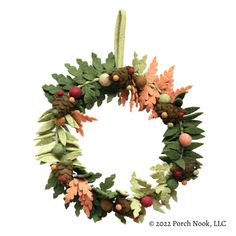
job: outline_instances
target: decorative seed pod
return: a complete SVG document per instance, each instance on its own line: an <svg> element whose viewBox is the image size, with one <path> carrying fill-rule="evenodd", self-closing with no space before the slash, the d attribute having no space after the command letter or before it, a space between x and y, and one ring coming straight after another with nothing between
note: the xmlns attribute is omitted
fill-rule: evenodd
<svg viewBox="0 0 236 236"><path fill-rule="evenodd" d="M112 82L110 78L110 75L106 73L104 73L100 75L99 79L99 83L104 87L109 87L110 86Z"/></svg>

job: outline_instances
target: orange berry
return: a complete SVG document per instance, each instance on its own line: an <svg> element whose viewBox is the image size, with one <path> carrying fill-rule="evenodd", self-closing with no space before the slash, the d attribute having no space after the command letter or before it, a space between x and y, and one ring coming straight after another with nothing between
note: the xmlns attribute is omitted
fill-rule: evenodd
<svg viewBox="0 0 236 236"><path fill-rule="evenodd" d="M162 112L161 115L162 118L165 119L168 117L168 113L166 112Z"/></svg>
<svg viewBox="0 0 236 236"><path fill-rule="evenodd" d="M112 77L113 81L119 81L120 77L117 75L115 75Z"/></svg>
<svg viewBox="0 0 236 236"><path fill-rule="evenodd" d="M182 147L189 147L187 146L191 145L192 141L192 137L188 134L186 133L182 133L179 137L179 141Z"/></svg>
<svg viewBox="0 0 236 236"><path fill-rule="evenodd" d="M55 125L58 126L63 126L64 125L66 121L65 117L60 117L62 118L56 118L55 121Z"/></svg>
<svg viewBox="0 0 236 236"><path fill-rule="evenodd" d="M117 204L116 203L115 208L117 211L121 211L122 209L122 208L121 204Z"/></svg>
<svg viewBox="0 0 236 236"><path fill-rule="evenodd" d="M71 103L75 103L75 98L74 97L70 97L69 100Z"/></svg>
<svg viewBox="0 0 236 236"><path fill-rule="evenodd" d="M181 184L182 182L182 185L187 185L188 180L187 182L187 180L182 180Z"/></svg>
<svg viewBox="0 0 236 236"><path fill-rule="evenodd" d="M57 169L57 165L55 164L53 164L50 166L52 171L55 171Z"/></svg>

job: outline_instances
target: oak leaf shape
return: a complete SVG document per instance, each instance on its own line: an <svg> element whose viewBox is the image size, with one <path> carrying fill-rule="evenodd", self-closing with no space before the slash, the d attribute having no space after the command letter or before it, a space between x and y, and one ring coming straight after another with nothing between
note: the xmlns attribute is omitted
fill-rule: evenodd
<svg viewBox="0 0 236 236"><path fill-rule="evenodd" d="M87 180L85 179L77 179L75 178L69 182L69 187L66 191L66 193L64 199L66 204L73 200L76 195L80 196L79 197L79 200L87 217L90 217L90 213L93 207L93 195L91 186L89 185Z"/></svg>
<svg viewBox="0 0 236 236"><path fill-rule="evenodd" d="M121 103L124 107L127 100L128 100L129 92L127 89L121 89L120 91L120 95Z"/></svg>
<svg viewBox="0 0 236 236"><path fill-rule="evenodd" d="M84 136L84 134L82 122L86 122L86 121L90 122L98 120L97 119L93 117L90 117L82 113L78 110L74 110L76 111L72 111L71 114L74 119L78 125L80 127L76 129L77 132L81 134L81 136Z"/></svg>
<svg viewBox="0 0 236 236"><path fill-rule="evenodd" d="M130 107L130 112L132 112L132 109L134 105L134 103L137 108L139 103L139 98L138 91L134 82L135 81L131 81L134 83L131 85L131 92Z"/></svg>

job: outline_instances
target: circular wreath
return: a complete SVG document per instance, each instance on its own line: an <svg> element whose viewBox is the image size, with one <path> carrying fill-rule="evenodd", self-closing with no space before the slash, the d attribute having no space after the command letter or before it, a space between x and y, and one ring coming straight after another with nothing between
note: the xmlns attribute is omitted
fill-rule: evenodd
<svg viewBox="0 0 236 236"><path fill-rule="evenodd" d="M124 224L128 216L136 222L142 222L146 213L145 208L152 206L154 210L163 212L163 207L170 208L169 202L171 198L177 201L176 190L180 182L185 186L189 180L197 178L201 164L198 159L203 157L194 151L192 151L203 144L195 141L204 137L201 133L205 132L197 126L202 122L195 119L203 113L197 111L199 107L182 108L183 100L191 86L184 87L173 91L173 66L162 74L157 76L157 62L155 57L145 73L147 55L140 58L135 52L131 66L123 66L124 37L125 29L125 11L119 11L115 33L115 52L108 55L104 64L95 53L92 53L92 64L90 65L85 61L77 59L78 67L69 64L65 64L70 75L52 74L58 85L44 85L43 89L48 100L53 106L38 119L43 123L37 133L37 146L44 146L35 154L41 164L50 163L51 170L46 189L53 188L55 198L63 194L66 208L74 204L76 216L79 216L81 209L85 212L88 218L97 222L112 211ZM122 190L111 190L115 179L115 174L113 174L98 185L94 183L102 174L87 171L77 158L82 154L77 138L71 134L68 126L72 127L83 136L83 122L97 120L85 114L87 109L91 109L96 103L100 107L105 99L109 102L118 95L120 104L124 105L129 100L131 112L134 105L141 111L146 111L150 113L149 119L160 117L167 128L163 138L164 147L160 157L163 163L151 167L151 177L158 183L154 186L139 178L133 173L130 181L132 194Z"/></svg>

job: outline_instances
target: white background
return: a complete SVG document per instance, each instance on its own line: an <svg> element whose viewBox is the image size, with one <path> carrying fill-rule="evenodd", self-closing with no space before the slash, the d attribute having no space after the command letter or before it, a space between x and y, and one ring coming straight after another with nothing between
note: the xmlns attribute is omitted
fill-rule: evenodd
<svg viewBox="0 0 236 236"><path fill-rule="evenodd" d="M181 235L199 233L206 235L232 235L235 230L235 120L235 72L236 38L235 34L236 10L235 1L176 1L124 1L101 0L91 1L32 1L8 1L0 1L0 83L1 109L0 122L1 160L0 165L1 183L0 206L0 235L84 235L88 234L119 235L129 234L144 235ZM109 52L113 50L113 33L117 12L121 7L127 10L127 26L125 60L127 64L131 63L134 49L141 55L147 53L149 63L155 55L159 60L159 74L175 63L175 75L176 87L192 84L193 88L185 100L185 106L200 106L204 112L202 128L206 130L205 146L198 151L205 156L199 179L178 188L178 203L172 202L172 209L164 214L160 214L150 209L143 224L139 225L130 221L126 226L110 215L97 224L87 220L83 213L77 220L72 209L64 210L63 199L52 200L52 191L43 191L50 170L48 166L40 166L34 159L35 148L32 140L38 127L36 120L49 106L40 87L45 83L49 84L54 82L49 74L66 72L63 63L68 62L73 64L78 57L90 61L90 53L94 51L104 59ZM138 176L148 179L148 167L158 162L158 157L162 148L161 141L165 127L160 120L147 121L148 114L135 111L130 115L127 108L118 107L115 102L94 110L87 113L98 118L97 122L85 125L85 138L80 138L84 154L81 160L91 170L104 172L104 176L117 173L116 187L128 189L131 171L135 170ZM227 228L167 228L149 227L148 221L168 221L177 220L181 221L188 220L227 220Z"/></svg>

